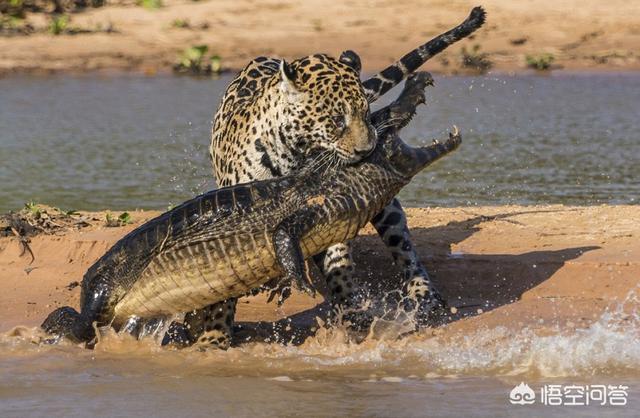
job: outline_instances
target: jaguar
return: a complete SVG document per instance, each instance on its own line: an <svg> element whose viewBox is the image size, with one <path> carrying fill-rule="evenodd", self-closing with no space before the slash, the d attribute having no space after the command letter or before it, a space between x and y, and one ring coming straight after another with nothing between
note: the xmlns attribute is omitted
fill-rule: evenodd
<svg viewBox="0 0 640 418"><path fill-rule="evenodd" d="M214 174L220 187L226 187L241 183L285 176L303 168L310 155L320 149L331 164L349 164L362 160L374 149L379 127L373 126L370 119L370 105L413 73L428 60L454 43L470 35L483 25L486 15L483 7L475 7L462 23L411 51L396 62L370 78L360 81L361 61L354 51L345 51L337 59L325 54L315 54L288 62L283 59L259 57L251 61L230 83L215 114L209 151ZM372 219L372 223L394 258L404 269L403 294L416 314L416 324L428 324L445 305L420 260L412 243L405 214L400 201L396 198ZM328 298L335 318L349 318L339 313L358 311L363 303L363 290L354 280L354 266L349 243L345 242L331 247L314 258L325 278L329 292ZM226 350L230 345L237 299L233 298L185 314L183 323L198 345L212 345ZM171 343L169 332L163 343Z"/></svg>

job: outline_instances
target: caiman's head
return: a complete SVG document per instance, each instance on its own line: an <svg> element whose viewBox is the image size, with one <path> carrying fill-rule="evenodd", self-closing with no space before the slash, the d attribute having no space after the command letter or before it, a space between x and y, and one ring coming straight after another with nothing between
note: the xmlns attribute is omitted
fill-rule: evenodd
<svg viewBox="0 0 640 418"><path fill-rule="evenodd" d="M431 145L423 147L411 147L399 138L398 131L408 124L414 115L417 106L425 102L425 88L434 84L431 74L427 72L418 72L409 77L401 94L392 104L374 113L372 119L378 133L379 141L375 157L381 158L396 172L403 177L410 178L427 166L441 157L457 148L462 141L456 126L445 142L434 141Z"/></svg>
<svg viewBox="0 0 640 418"><path fill-rule="evenodd" d="M346 51L338 59L322 54L318 54L298 59L290 63L281 62L280 73L280 91L285 102L283 123L280 134L290 146L306 155L320 151L327 151L343 163L351 163L359 161L370 153L375 147L377 141L376 132L370 121L369 104L360 80L360 59L354 52Z"/></svg>
<svg viewBox="0 0 640 418"><path fill-rule="evenodd" d="M413 147L407 144L399 137L395 131L389 133L382 138L379 145L380 149L377 153L381 154L388 163L387 164L399 175L406 178L410 178L414 176L426 167L457 148L461 143L461 137L457 128L454 125L453 132L449 133L448 139L443 142L435 140L430 145L421 147Z"/></svg>

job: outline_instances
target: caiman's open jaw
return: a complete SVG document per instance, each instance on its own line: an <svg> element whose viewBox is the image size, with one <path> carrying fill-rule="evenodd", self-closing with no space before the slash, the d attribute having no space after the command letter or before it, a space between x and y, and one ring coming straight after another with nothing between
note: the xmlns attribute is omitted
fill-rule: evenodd
<svg viewBox="0 0 640 418"><path fill-rule="evenodd" d="M383 144L385 156L389 161L392 169L399 175L410 178L441 157L456 149L461 143L461 136L457 126L453 125L452 131L449 134L447 140L441 141L434 139L430 145L418 147L412 146L406 143L396 134L390 134L385 139L385 143Z"/></svg>

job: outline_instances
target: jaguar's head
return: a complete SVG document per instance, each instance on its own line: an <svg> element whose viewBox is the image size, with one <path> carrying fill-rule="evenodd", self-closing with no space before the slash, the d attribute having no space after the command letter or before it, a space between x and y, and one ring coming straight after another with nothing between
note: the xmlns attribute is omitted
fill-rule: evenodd
<svg viewBox="0 0 640 418"><path fill-rule="evenodd" d="M370 121L369 105L360 81L360 59L354 52L345 51L338 60L326 55L313 55L288 63L283 60L280 67L280 87L285 101L282 130L281 134L302 154L307 155L314 150L330 151L340 160L348 163L357 162L369 154L374 148L377 142L376 131Z"/></svg>

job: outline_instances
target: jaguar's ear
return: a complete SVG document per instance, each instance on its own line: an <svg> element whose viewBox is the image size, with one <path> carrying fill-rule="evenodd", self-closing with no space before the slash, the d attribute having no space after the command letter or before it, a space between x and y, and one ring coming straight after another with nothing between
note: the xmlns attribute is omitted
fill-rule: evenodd
<svg viewBox="0 0 640 418"><path fill-rule="evenodd" d="M297 91L296 84L297 73L294 68L283 59L282 58L280 65L280 73L282 84L285 89L289 91Z"/></svg>
<svg viewBox="0 0 640 418"><path fill-rule="evenodd" d="M355 70L359 74L361 70L361 64L360 57L355 52L351 50L346 51L342 52L339 58L340 62L347 65Z"/></svg>

